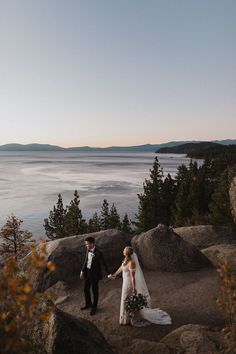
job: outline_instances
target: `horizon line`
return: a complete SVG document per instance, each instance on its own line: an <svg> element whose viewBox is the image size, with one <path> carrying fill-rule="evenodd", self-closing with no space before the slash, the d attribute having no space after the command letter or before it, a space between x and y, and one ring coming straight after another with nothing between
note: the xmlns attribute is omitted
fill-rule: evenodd
<svg viewBox="0 0 236 354"><path fill-rule="evenodd" d="M147 143L131 145L117 145L101 146L81 145L68 146L63 145L59 145L51 143L40 143L36 142L26 143L17 143L15 142L0 144L0 146L15 145L25 146L32 145L46 145L53 146L66 149L75 148L91 148L95 149L118 148L124 148L137 147L151 145L160 145L169 143L182 142L197 142L195 143L204 142L212 142L230 140L228 141L236 140L236 138L224 138L222 139L202 140L169 140L164 142L158 143Z"/></svg>

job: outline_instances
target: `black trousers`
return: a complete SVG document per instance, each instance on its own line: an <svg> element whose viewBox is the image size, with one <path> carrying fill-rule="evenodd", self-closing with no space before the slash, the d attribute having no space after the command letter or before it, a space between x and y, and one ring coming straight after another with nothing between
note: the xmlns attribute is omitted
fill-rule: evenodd
<svg viewBox="0 0 236 354"><path fill-rule="evenodd" d="M88 275L87 275L85 279L84 289L85 301L85 305L87 306L91 306L95 308L97 308L99 293L98 284L98 280L94 279ZM90 289L92 288L93 298L93 302L91 299L91 294Z"/></svg>

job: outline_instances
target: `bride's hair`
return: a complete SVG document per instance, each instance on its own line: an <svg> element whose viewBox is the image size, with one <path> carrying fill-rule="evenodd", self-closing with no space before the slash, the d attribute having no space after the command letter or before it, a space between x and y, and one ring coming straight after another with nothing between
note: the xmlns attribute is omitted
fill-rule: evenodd
<svg viewBox="0 0 236 354"><path fill-rule="evenodd" d="M131 257L134 252L132 247L128 246L126 248L125 246L125 251L126 251L124 262L126 265L131 259Z"/></svg>

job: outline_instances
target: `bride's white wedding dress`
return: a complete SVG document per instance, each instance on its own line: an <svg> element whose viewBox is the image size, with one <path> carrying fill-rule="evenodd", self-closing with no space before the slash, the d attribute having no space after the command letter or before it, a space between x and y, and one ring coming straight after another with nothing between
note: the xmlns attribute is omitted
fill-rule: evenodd
<svg viewBox="0 0 236 354"><path fill-rule="evenodd" d="M168 313L158 308L152 309L151 306L151 300L150 296L144 277L142 270L139 263L137 255L135 253L131 256L135 264L135 270L130 270L135 272L135 282L137 293L141 293L147 297L148 307L141 310L131 319L125 309L125 301L127 297L132 293L132 289L131 278L129 269L127 265L122 264L122 272L123 280L121 300L120 311L120 324L127 324L131 323L133 326L140 327L146 326L152 323L156 324L165 325L171 324L171 319Z"/></svg>

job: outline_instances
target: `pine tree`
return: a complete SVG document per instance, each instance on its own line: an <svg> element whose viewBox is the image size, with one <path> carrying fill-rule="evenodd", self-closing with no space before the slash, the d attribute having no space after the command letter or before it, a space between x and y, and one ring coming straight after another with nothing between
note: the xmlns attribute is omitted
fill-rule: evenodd
<svg viewBox="0 0 236 354"><path fill-rule="evenodd" d="M189 205L189 201L188 199L190 191L190 181L188 168L184 165L180 165L182 166L179 166L176 178L177 186L177 192L175 200L175 204L173 209L173 213L174 225L177 226L181 226L185 225L186 219L190 217L191 217L192 211Z"/></svg>
<svg viewBox="0 0 236 354"><path fill-rule="evenodd" d="M90 233L100 231L101 227L100 229L100 220L98 216L97 212L95 212L92 218L89 219L88 226L88 232Z"/></svg>
<svg viewBox="0 0 236 354"><path fill-rule="evenodd" d="M233 223L233 218L231 212L230 202L229 191L229 172L227 168L220 176L215 190L212 196L212 201L209 206L210 212L209 218L211 223L214 224L224 224Z"/></svg>
<svg viewBox="0 0 236 354"><path fill-rule="evenodd" d="M1 228L0 233L0 255L4 258L6 258L13 255L17 258L21 258L30 250L30 246L32 246L35 241L32 238L32 233L27 230L22 230L20 225L24 222L16 217L17 216L11 215L13 216L8 217L5 225Z"/></svg>
<svg viewBox="0 0 236 354"><path fill-rule="evenodd" d="M109 204L107 200L105 198L101 207L101 211L100 222L101 230L106 230L110 228L110 219Z"/></svg>
<svg viewBox="0 0 236 354"><path fill-rule="evenodd" d="M120 217L114 204L115 203L113 203L109 213L109 228L115 228L119 229L120 225Z"/></svg>
<svg viewBox="0 0 236 354"><path fill-rule="evenodd" d="M161 191L161 203L162 207L161 212L161 223L168 225L172 224L173 218L172 212L175 198L176 196L176 183L174 179L172 178L170 174L169 173L165 179L164 179Z"/></svg>
<svg viewBox="0 0 236 354"><path fill-rule="evenodd" d="M145 231L155 227L162 222L162 205L161 201L162 197L161 194L163 183L163 169L161 168L157 157L155 157L153 167L150 171L150 179L148 180L146 179L143 185L143 194L138 194L139 202L139 210L136 216L137 222L133 222L137 227L139 232Z"/></svg>
<svg viewBox="0 0 236 354"><path fill-rule="evenodd" d="M74 195L74 199L72 200L71 201L69 206L67 206L65 216L65 231L66 235L70 236L73 235L77 235L85 233L87 231L87 227L85 219L83 219L82 212L79 206L80 202L80 200L79 195L77 190L75 190Z"/></svg>
<svg viewBox="0 0 236 354"><path fill-rule="evenodd" d="M199 195L199 210L205 219L206 220L209 213L209 204L211 200L213 191L214 191L214 186L215 182L213 183L211 179L209 177L208 167L206 163L204 162L202 166L199 167L198 175Z"/></svg>
<svg viewBox="0 0 236 354"><path fill-rule="evenodd" d="M198 167L197 162L193 162L191 159L188 169L185 165L180 166L176 177L177 187L177 191L175 200L175 204L173 210L173 218L175 226L193 225L204 219L204 215L203 205L205 196L204 183L204 175L202 174L202 170Z"/></svg>
<svg viewBox="0 0 236 354"><path fill-rule="evenodd" d="M199 211L200 207L199 201L200 191L201 187L199 183L199 171L198 166L196 160L194 163L191 159L189 166L189 171L190 189L188 199L191 207L193 211L194 209Z"/></svg>
<svg viewBox="0 0 236 354"><path fill-rule="evenodd" d="M56 206L54 206L52 211L50 211L49 218L44 219L44 226L46 233L47 237L52 240L59 238L62 238L67 236L65 228L65 220L66 210L64 209L63 202L61 194L58 195L58 200Z"/></svg>
<svg viewBox="0 0 236 354"><path fill-rule="evenodd" d="M129 220L128 216L126 212L120 226L120 230L125 234L131 234L133 230L132 230L130 218Z"/></svg>

